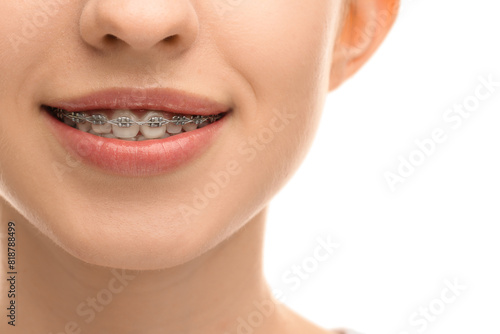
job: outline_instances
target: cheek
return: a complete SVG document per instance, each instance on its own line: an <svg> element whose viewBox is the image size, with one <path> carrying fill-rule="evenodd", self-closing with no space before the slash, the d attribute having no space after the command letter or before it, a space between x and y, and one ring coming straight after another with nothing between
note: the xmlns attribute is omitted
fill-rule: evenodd
<svg viewBox="0 0 500 334"><path fill-rule="evenodd" d="M226 13L216 26L210 27L210 33L228 62L240 73L251 86L258 100L275 100L276 98L302 100L309 98L320 91L325 92L330 54L328 47L334 37L333 18L340 1L319 1L312 5L308 2L296 1L273 1L257 2L245 1Z"/></svg>
<svg viewBox="0 0 500 334"><path fill-rule="evenodd" d="M47 12L46 6L31 0L19 2L9 1L2 1L0 4L0 30L2 33L0 37L1 52L2 56L12 59L16 57L20 61L37 52L37 47L42 42L47 41L47 29L54 25L54 17Z"/></svg>
<svg viewBox="0 0 500 334"><path fill-rule="evenodd" d="M24 108L28 101L33 100L33 91L39 90L41 78L51 78L64 63L68 64L72 60L67 56L63 56L69 54L68 45L60 41L66 36L74 35L78 29L77 6L77 1L57 0L40 1L34 0L26 0L21 2L11 1L0 1L0 109L0 114L18 110ZM56 53L60 58L54 57ZM8 104L11 109L6 109Z"/></svg>
<svg viewBox="0 0 500 334"><path fill-rule="evenodd" d="M226 11L222 19L208 29L212 39L225 60L234 71L231 81L241 83L239 91L246 91L241 97L243 108L239 115L243 123L241 131L247 140L265 144L266 148L259 152L259 162L278 170L278 174L290 175L302 160L311 144L318 124L328 87L331 47L335 38L336 14L340 9L341 1L317 1L314 5L301 1L275 1L244 1L238 6ZM295 115L289 120L284 128L278 131L273 130L271 122L276 114ZM264 173L255 164L255 173Z"/></svg>
<svg viewBox="0 0 500 334"><path fill-rule="evenodd" d="M237 108L231 126L233 136L225 142L227 149L223 159L218 159L219 164L206 175L218 175L227 170L226 164L232 161L240 167L240 172L230 176L230 185L221 190L221 195L203 210L203 214L192 218L221 216L219 203L234 203L224 207L224 219L212 221L232 222L228 226L218 226L219 231L225 228L234 231L271 200L295 172L304 158L312 142L318 124L327 90L330 53L327 49L334 37L331 20L327 13L333 1L320 1L325 5L309 6L273 1L257 6L255 2L243 1L241 6L227 12L223 19L208 29L212 42L217 44L217 50L232 71L227 77L231 83ZM202 183L200 187L201 191L209 183ZM287 12L279 13L285 8Z"/></svg>
<svg viewBox="0 0 500 334"><path fill-rule="evenodd" d="M0 1L0 68L4 77L9 71L19 77L19 71L28 71L29 67L45 62L47 57L51 54L65 52L66 44L57 42L64 36L78 34L78 2L65 0L49 0L45 1L31 0L23 1Z"/></svg>
<svg viewBox="0 0 500 334"><path fill-rule="evenodd" d="M240 99L245 101L238 115L241 119L244 140L240 144L238 153L244 152L249 165L250 179L255 178L272 193L287 180L301 162L312 142L319 120L325 96L328 90L328 78L331 55L330 48L335 37L335 16L340 6L340 1L317 1L313 6L307 1L245 1L224 13L224 17L215 25L210 27L210 34L219 51L235 72L232 77L234 82L240 82L246 94Z"/></svg>

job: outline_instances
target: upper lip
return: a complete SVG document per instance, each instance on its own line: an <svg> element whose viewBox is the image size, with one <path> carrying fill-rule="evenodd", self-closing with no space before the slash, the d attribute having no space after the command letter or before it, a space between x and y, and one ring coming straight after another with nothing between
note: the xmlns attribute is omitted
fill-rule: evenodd
<svg viewBox="0 0 500 334"><path fill-rule="evenodd" d="M91 93L80 97L65 99L54 99L43 104L51 107L65 110L70 112L100 110L128 109L133 110L155 110L183 114L208 116L209 115L215 115L230 111L230 107L225 104L206 97L169 88L151 88L147 89L139 88L111 88L104 90Z"/></svg>

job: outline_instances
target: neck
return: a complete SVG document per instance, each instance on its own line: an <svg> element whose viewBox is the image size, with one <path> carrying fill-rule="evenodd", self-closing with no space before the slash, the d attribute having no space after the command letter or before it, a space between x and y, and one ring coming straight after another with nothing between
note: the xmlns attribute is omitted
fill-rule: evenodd
<svg viewBox="0 0 500 334"><path fill-rule="evenodd" d="M8 325L4 319L0 325L3 333L17 332L30 333L187 333L191 334L204 333L236 333L243 320L256 311L264 315L262 322L251 333L268 333L277 322L279 308L272 297L262 272L262 254L266 209L260 212L242 229L210 251L191 261L173 268L155 271L133 271L101 267L85 263L70 255L37 230L20 214L3 201L0 209L2 234L6 234L8 221L15 221L16 237L16 269L17 273L16 296L16 328ZM8 286L6 280L2 279L3 290L0 297L3 313L8 302L6 290ZM7 260L7 247L2 245L2 264ZM2 275L9 271L2 267Z"/></svg>

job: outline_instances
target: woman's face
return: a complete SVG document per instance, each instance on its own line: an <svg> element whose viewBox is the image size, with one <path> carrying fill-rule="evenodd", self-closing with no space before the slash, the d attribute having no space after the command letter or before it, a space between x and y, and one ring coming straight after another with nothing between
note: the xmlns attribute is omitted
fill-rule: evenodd
<svg viewBox="0 0 500 334"><path fill-rule="evenodd" d="M0 2L0 195L37 228L71 254L89 263L133 269L148 269L168 267L188 261L212 248L236 231L263 209L299 166L313 139L328 89L333 50L342 4L341 0L310 1L184 0L175 1L145 0L27 0ZM143 94L142 88L169 88L205 97L230 110L214 133L214 137L194 155L159 173L150 171L140 175L126 175L88 160L82 152L71 151L59 137L42 105L77 98L112 88L129 88L138 94ZM140 162L128 171L147 170Z"/></svg>

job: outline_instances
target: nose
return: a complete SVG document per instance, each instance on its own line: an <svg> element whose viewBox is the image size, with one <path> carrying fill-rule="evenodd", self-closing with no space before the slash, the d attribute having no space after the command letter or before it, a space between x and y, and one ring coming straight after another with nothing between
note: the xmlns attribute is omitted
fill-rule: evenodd
<svg viewBox="0 0 500 334"><path fill-rule="evenodd" d="M189 0L89 0L84 6L80 19L80 33L83 40L92 47L105 52L118 46L139 51L146 51L159 46L167 47L176 52L181 52L189 47L197 37L199 29L199 24L197 15Z"/></svg>

